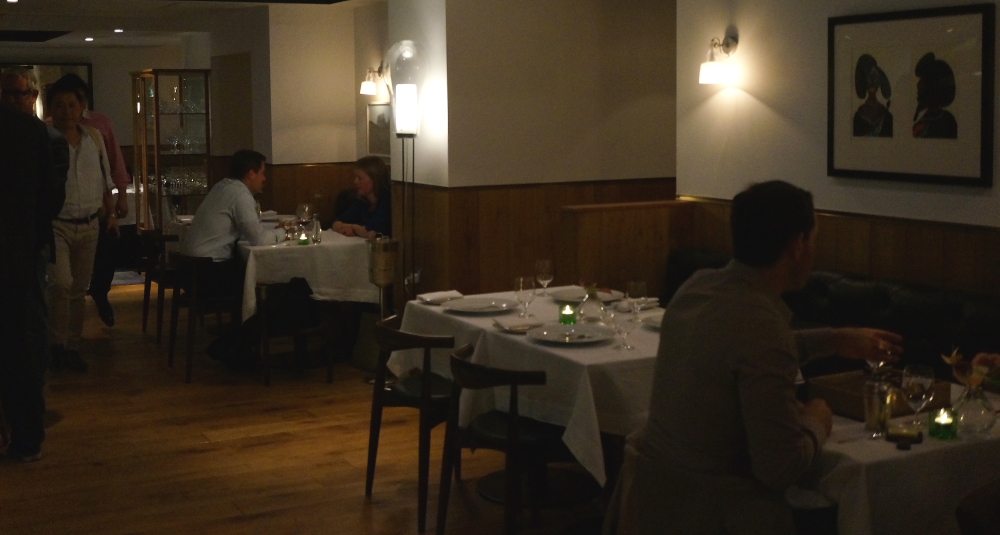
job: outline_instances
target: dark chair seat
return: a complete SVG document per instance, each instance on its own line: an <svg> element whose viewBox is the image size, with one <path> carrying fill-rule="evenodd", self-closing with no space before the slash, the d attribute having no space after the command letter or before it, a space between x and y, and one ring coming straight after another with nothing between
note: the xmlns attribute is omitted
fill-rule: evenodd
<svg viewBox="0 0 1000 535"><path fill-rule="evenodd" d="M170 260L166 250L166 244L179 241L177 235L165 235L159 230L151 230L140 233L141 253L140 268L144 275L144 288L142 318L142 333L147 331L152 282L157 284L156 317L156 343L159 344L162 338L163 313L166 294L166 290L175 288L178 279L176 267Z"/></svg>
<svg viewBox="0 0 1000 535"><path fill-rule="evenodd" d="M395 398L401 402L407 399L417 404L422 397L424 379L422 375L409 375L400 379L394 384L388 387L387 395ZM427 379L430 386L431 403L443 403L447 406L452 390L452 381L436 373L430 373Z"/></svg>
<svg viewBox="0 0 1000 535"><path fill-rule="evenodd" d="M507 444L511 419L509 414L495 410L483 414L473 419L468 428L469 432L473 434L476 441L481 443L484 447L497 448L505 448ZM566 428L524 417L520 417L518 421L518 442L521 447L533 449L555 445L562 445L562 436Z"/></svg>

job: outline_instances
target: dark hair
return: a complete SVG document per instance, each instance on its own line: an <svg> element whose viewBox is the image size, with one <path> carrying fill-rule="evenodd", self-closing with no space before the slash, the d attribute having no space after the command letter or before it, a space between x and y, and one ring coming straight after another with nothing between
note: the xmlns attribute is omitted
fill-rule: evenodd
<svg viewBox="0 0 1000 535"><path fill-rule="evenodd" d="M390 192L390 172L388 167L381 157L369 155L361 158L355 163L355 167L368 175L374 183L376 195L380 199L388 197Z"/></svg>
<svg viewBox="0 0 1000 535"><path fill-rule="evenodd" d="M855 87L857 98L865 98L869 89L874 87L880 90L884 98L891 99L891 86L887 76L884 72L878 65L874 57L868 54L862 54L857 60L855 72Z"/></svg>
<svg viewBox="0 0 1000 535"><path fill-rule="evenodd" d="M918 110L929 107L934 108L942 108L952 103L956 93L956 84L953 71L947 62L936 58L933 53L926 53L918 62L915 68L915 75L920 79L918 85Z"/></svg>
<svg viewBox="0 0 1000 535"><path fill-rule="evenodd" d="M730 221L734 258L742 263L756 267L764 267L774 265L792 240L801 234L807 236L812 232L815 223L811 193L784 181L770 181L754 184L733 198Z"/></svg>
<svg viewBox="0 0 1000 535"><path fill-rule="evenodd" d="M72 94L86 107L89 102L89 91L85 82L78 76L74 74L67 74L60 78L46 89L45 96L46 107L51 109L55 96L61 94Z"/></svg>
<svg viewBox="0 0 1000 535"><path fill-rule="evenodd" d="M242 180L248 172L258 170L266 160L265 156L257 151L246 149L242 149L234 153L231 158L230 163L229 176L234 179Z"/></svg>

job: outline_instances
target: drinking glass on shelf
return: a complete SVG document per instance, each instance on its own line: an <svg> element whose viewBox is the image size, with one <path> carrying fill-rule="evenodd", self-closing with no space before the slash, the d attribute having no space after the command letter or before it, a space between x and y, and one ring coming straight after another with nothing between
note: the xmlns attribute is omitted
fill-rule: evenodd
<svg viewBox="0 0 1000 535"><path fill-rule="evenodd" d="M907 401L914 413L912 425L918 429L923 425L918 415L934 397L934 371L929 365L912 364L905 367L902 374L901 387Z"/></svg>
<svg viewBox="0 0 1000 535"><path fill-rule="evenodd" d="M545 296L547 295L547 287L554 279L554 273L551 259L540 259L535 262L535 267L536 279L542 287L542 291L540 295Z"/></svg>
<svg viewBox="0 0 1000 535"><path fill-rule="evenodd" d="M519 276L514 279L515 296L522 309L518 316L523 318L530 317L529 307L535 296L534 278L525 276Z"/></svg>
<svg viewBox="0 0 1000 535"><path fill-rule="evenodd" d="M634 314L638 314L644 304L647 293L646 283L643 281L633 280L626 283L626 301L630 310Z"/></svg>

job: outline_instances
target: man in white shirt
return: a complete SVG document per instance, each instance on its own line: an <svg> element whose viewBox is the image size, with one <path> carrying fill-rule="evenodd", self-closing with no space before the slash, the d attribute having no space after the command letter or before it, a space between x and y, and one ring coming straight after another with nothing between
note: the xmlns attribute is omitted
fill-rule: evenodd
<svg viewBox="0 0 1000 535"><path fill-rule="evenodd" d="M266 157L261 153L250 150L240 150L233 154L230 165L230 177L214 185L198 209L191 226L182 238L181 249L185 255L200 257L211 257L216 264L234 258L236 243L242 239L255 246L275 242L276 233L263 229L260 223L254 195L262 192L266 181L265 168Z"/></svg>

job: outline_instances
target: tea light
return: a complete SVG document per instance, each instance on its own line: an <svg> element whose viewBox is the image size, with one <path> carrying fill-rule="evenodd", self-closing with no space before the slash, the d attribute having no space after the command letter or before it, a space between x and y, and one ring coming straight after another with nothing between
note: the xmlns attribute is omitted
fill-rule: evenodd
<svg viewBox="0 0 1000 535"><path fill-rule="evenodd" d="M298 244L301 245L307 245L311 242L310 238L305 231L306 230L302 230L298 238Z"/></svg>
<svg viewBox="0 0 1000 535"><path fill-rule="evenodd" d="M559 324L571 325L576 323L576 313L572 306L566 305L560 310L559 319Z"/></svg>
<svg viewBox="0 0 1000 535"><path fill-rule="evenodd" d="M942 408L932 414L929 429L929 436L941 439L951 439L957 437L957 425L953 411L947 408Z"/></svg>

